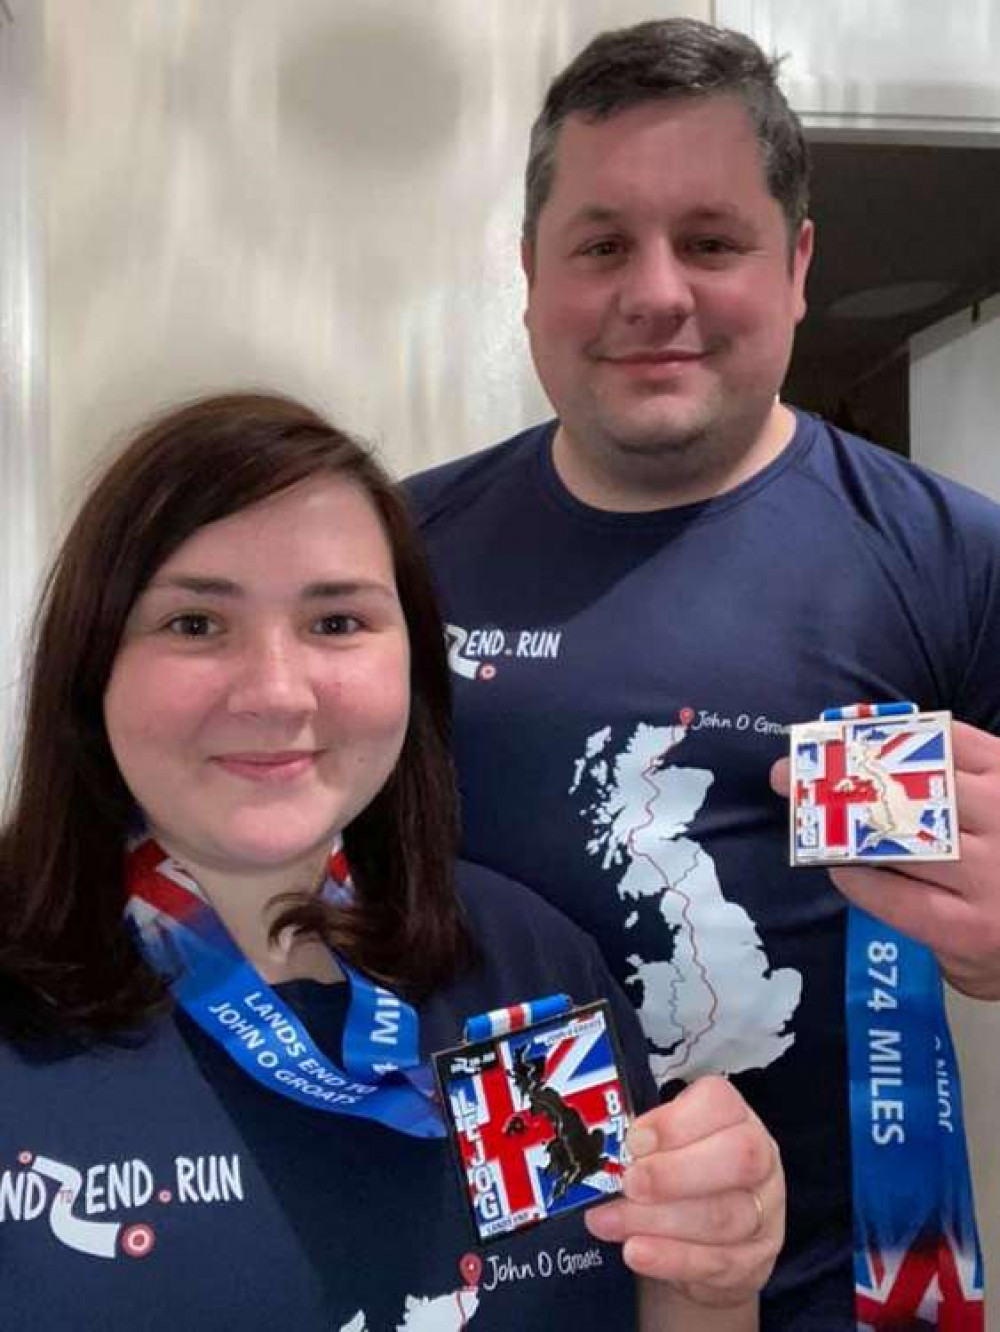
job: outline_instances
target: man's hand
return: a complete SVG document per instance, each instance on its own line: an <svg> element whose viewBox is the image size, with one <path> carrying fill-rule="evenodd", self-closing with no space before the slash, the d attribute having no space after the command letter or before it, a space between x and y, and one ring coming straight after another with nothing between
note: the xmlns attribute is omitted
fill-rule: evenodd
<svg viewBox="0 0 1000 1332"><path fill-rule="evenodd" d="M704 1309L751 1305L755 1311L757 1294L769 1275L784 1239L785 1187L777 1146L737 1091L722 1077L706 1077L689 1086L670 1104L659 1106L635 1120L627 1142L634 1159L624 1175L624 1198L587 1211L586 1226L597 1238L624 1243L623 1260L637 1275L668 1283L683 1304L689 1301ZM702 1324L670 1323L674 1326L718 1326L712 1321Z"/></svg>
<svg viewBox="0 0 1000 1332"><path fill-rule="evenodd" d="M946 978L957 989L973 998L1000 999L1000 739L956 720L953 724L953 749L960 831L960 860L956 862L919 862L874 868L854 866L830 870L837 888L854 904L933 950ZM772 767L771 785L780 795L789 795L789 764L785 758Z"/></svg>

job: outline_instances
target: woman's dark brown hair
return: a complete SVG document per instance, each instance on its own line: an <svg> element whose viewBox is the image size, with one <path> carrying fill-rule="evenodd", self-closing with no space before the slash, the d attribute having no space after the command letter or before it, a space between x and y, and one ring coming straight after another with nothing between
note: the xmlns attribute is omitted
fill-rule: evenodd
<svg viewBox="0 0 1000 1332"><path fill-rule="evenodd" d="M123 849L136 809L112 756L103 719L104 694L130 609L159 566L197 530L318 474L347 479L364 489L378 512L390 545L411 647L411 715L398 767L383 790L343 833L357 892L353 908L330 908L311 898L291 903L274 928L294 924L319 933L364 971L416 998L452 977L472 954L452 883L457 836L457 805L450 752L450 694L443 633L429 571L403 499L368 451L306 407L281 396L245 393L206 398L175 409L144 427L97 481L73 525L47 580L36 622L23 751L6 824L0 836L0 1028L13 1033L54 1027L99 1035L136 1024L166 1003L163 985L141 959L124 924Z"/></svg>

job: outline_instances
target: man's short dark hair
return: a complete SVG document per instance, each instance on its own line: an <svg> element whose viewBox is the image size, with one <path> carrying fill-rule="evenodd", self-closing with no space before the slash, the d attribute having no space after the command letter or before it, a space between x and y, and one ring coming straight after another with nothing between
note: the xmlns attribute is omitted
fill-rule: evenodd
<svg viewBox="0 0 1000 1332"><path fill-rule="evenodd" d="M559 132L566 118L574 113L596 122L649 101L732 94L744 103L759 141L768 189L783 209L792 245L797 237L808 208L808 155L800 122L777 85L778 59L769 59L748 36L684 17L646 22L600 34L590 42L550 85L540 114L532 127L525 183L524 240L534 242L540 213L553 188Z"/></svg>

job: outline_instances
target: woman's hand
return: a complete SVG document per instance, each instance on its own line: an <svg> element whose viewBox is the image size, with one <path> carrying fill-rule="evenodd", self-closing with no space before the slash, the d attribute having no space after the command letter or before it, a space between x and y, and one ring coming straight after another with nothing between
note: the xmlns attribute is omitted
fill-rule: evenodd
<svg viewBox="0 0 1000 1332"><path fill-rule="evenodd" d="M777 1147L763 1125L732 1085L720 1077L706 1077L689 1086L673 1101L648 1112L634 1122L627 1138L633 1161L624 1174L624 1197L586 1212L586 1224L596 1238L623 1243L624 1261L638 1276L669 1284L668 1299L718 1309L749 1306L756 1318L756 1296L770 1274L784 1238L785 1184ZM719 1328L730 1325L724 1320L689 1324ZM731 1326L754 1326L748 1320Z"/></svg>

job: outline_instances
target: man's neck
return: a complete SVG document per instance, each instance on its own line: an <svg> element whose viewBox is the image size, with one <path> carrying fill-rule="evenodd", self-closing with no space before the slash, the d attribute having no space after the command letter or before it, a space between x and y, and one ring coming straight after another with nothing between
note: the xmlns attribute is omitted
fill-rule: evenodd
<svg viewBox="0 0 1000 1332"><path fill-rule="evenodd" d="M795 433L795 415L776 399L751 447L728 459L725 452L713 467L708 448L698 455L699 444L692 444L689 465L673 456L611 454L606 445L592 450L583 446L560 424L553 443L553 463L560 480L577 500L595 509L619 513L659 511L708 500L731 491L764 469L784 451Z"/></svg>

